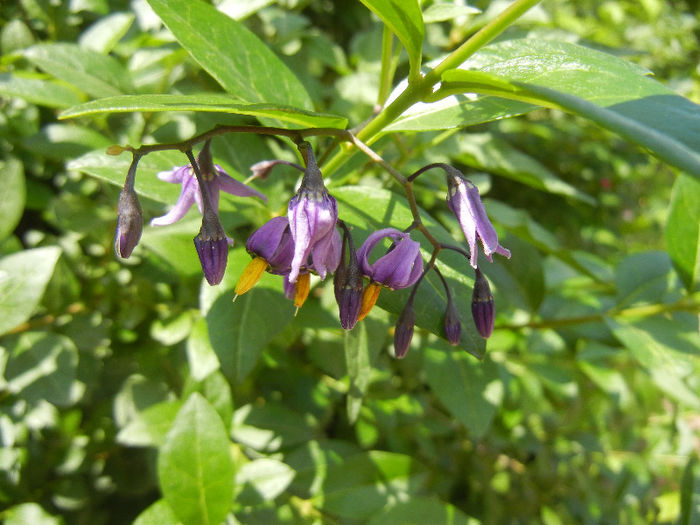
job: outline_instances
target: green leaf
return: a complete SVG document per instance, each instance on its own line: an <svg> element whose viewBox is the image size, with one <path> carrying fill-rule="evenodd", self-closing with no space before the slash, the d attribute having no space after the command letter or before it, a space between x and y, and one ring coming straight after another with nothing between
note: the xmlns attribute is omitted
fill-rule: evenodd
<svg viewBox="0 0 700 525"><path fill-rule="evenodd" d="M358 247L370 231L391 226L402 230L412 223L412 217L406 201L388 190L358 186L333 188L332 192L338 203L339 215L347 223L354 227L353 234ZM458 312L462 312L462 338L459 346L479 358L484 354L485 341L476 331L471 316L471 297L473 285L473 278L468 263L464 257L448 250L443 250L438 260L439 268L451 288ZM417 293L415 304L416 325L444 339L444 314L446 307L445 291L441 280L431 271L422 282ZM395 291L383 290L379 295L378 306L397 315L402 311L410 292L409 290L399 290ZM460 244L464 241L455 241L446 230L425 212L421 210L421 216L426 226L438 240L451 244ZM428 258L432 247L417 233L411 237L422 242L424 260Z"/></svg>
<svg viewBox="0 0 700 525"><path fill-rule="evenodd" d="M165 442L167 433L170 429L182 405L181 401L164 401L166 402L157 403L148 407L134 416L125 427L120 430L115 440L122 445L143 447L148 446L161 447Z"/></svg>
<svg viewBox="0 0 700 525"><path fill-rule="evenodd" d="M482 49L463 65L464 69L449 70L443 74L441 91L444 95L468 92L499 96L523 102L559 108L587 118L643 146L667 162L700 177L700 107L647 76L647 71L623 59L588 48L567 43L536 39L516 40L497 43Z"/></svg>
<svg viewBox="0 0 700 525"><path fill-rule="evenodd" d="M109 15L101 18L84 31L80 37L79 42L82 47L104 54L109 53L119 41L128 31L136 16L132 13L113 13Z"/></svg>
<svg viewBox="0 0 700 525"><path fill-rule="evenodd" d="M95 100L71 108L61 113L58 118L64 119L104 113L147 112L180 111L206 112L232 114L274 119L295 124L304 127L324 127L344 129L348 123L345 117L309 111L285 105L266 103L247 103L231 95L212 93L204 93L195 95L170 95L166 94L138 95L126 95Z"/></svg>
<svg viewBox="0 0 700 525"><path fill-rule="evenodd" d="M74 158L87 153L93 150L107 148L112 142L102 134L90 128L70 124L49 124L41 129L38 133L22 141L24 147L38 156L44 156L62 160L68 158Z"/></svg>
<svg viewBox="0 0 700 525"><path fill-rule="evenodd" d="M455 18L472 16L481 13L480 9L466 5L460 5L444 2L435 2L427 7L423 13L423 19L425 24L451 20Z"/></svg>
<svg viewBox="0 0 700 525"><path fill-rule="evenodd" d="M10 255L0 259L0 334L5 333L26 321L35 310L44 293L47 284L52 275L61 250L56 247L45 247L24 251Z"/></svg>
<svg viewBox="0 0 700 525"><path fill-rule="evenodd" d="M47 80L34 74L19 71L12 73L0 73L0 95L12 98L19 98L31 103L43 106L59 108L66 108L81 103L81 98L76 90L58 82Z"/></svg>
<svg viewBox="0 0 700 525"><path fill-rule="evenodd" d="M372 364L382 347L384 340L383 335L386 331L386 325L368 318L355 326L352 331L344 331L344 345L346 364L350 380L350 384L347 397L347 410L349 423L353 424L357 419L373 368Z"/></svg>
<svg viewBox="0 0 700 525"><path fill-rule="evenodd" d="M32 404L45 400L59 406L69 406L75 402L80 393L76 388L75 381L78 362L78 352L72 341L64 336L39 332L27 332L18 337L9 349L10 353L5 369L4 378L7 383L7 389Z"/></svg>
<svg viewBox="0 0 700 525"><path fill-rule="evenodd" d="M6 525L64 525L64 520L60 517L53 516L49 514L39 505L35 503L23 503L12 507L3 511L3 523Z"/></svg>
<svg viewBox="0 0 700 525"><path fill-rule="evenodd" d="M181 409L158 454L158 476L164 499L183 523L213 525L223 522L231 507L234 482L234 465L229 450L230 442L220 417L207 401L198 393L193 393Z"/></svg>
<svg viewBox="0 0 700 525"><path fill-rule="evenodd" d="M453 158L463 164L508 178L545 192L568 196L590 204L596 204L594 199L560 179L547 168L534 158L521 152L504 140L489 133L473 134L458 136L458 152Z"/></svg>
<svg viewBox="0 0 700 525"><path fill-rule="evenodd" d="M700 181L687 176L681 175L676 181L673 188L666 229L666 241L668 253L686 288L692 293L700 288Z"/></svg>
<svg viewBox="0 0 700 525"><path fill-rule="evenodd" d="M235 284L251 259L244 249L240 248L230 251L226 273L222 282L214 287L205 284L199 301L208 326L210 342L220 362L222 371L233 383L239 383L248 375L257 363L262 352L270 341L293 319L294 308L292 303L284 297L281 277L266 273L258 284L250 291L233 301Z"/></svg>
<svg viewBox="0 0 700 525"><path fill-rule="evenodd" d="M3 197L0 201L0 242L8 237L14 230L23 215L26 197L25 176L22 162L14 157L10 157L4 162L0 162L0 171L3 175Z"/></svg>
<svg viewBox="0 0 700 525"><path fill-rule="evenodd" d="M655 251L650 251L631 255L622 260L618 265L615 272L615 282L617 290L618 308L641 302L658 303L669 290L670 284L669 274L671 270L671 263L669 257L665 252Z"/></svg>
<svg viewBox="0 0 700 525"><path fill-rule="evenodd" d="M454 525L468 525L470 521L467 515L453 505L428 497L413 497L408 501L403 501L387 507L380 512L372 516L367 525L416 525L431 524Z"/></svg>
<svg viewBox="0 0 700 525"><path fill-rule="evenodd" d="M429 347L424 349L424 362L427 382L440 400L454 417L469 430L476 440L485 435L503 398L504 390L497 365L487 357L484 361L478 362L462 353L453 351L445 345L439 348Z"/></svg>
<svg viewBox="0 0 700 525"><path fill-rule="evenodd" d="M345 458L341 464L329 466L317 493L312 499L315 505L330 513L346 518L365 519L384 508L394 501L407 499L422 489L426 475L425 468L411 456L383 451L370 451Z"/></svg>
<svg viewBox="0 0 700 525"><path fill-rule="evenodd" d="M605 321L615 336L647 371L656 385L670 397L689 407L696 409L700 408L700 397L692 384L692 379L700 368L700 336L697 331L697 322L685 326L676 320L657 317L652 317L634 321L606 318Z"/></svg>
<svg viewBox="0 0 700 525"><path fill-rule="evenodd" d="M410 78L417 78L420 72L422 53L422 46L425 32L421 10L417 0L361 0L364 5L378 16L396 35L408 52L410 67Z"/></svg>
<svg viewBox="0 0 700 525"><path fill-rule="evenodd" d="M295 476L295 471L288 465L280 461L269 458L261 458L247 463L240 468L236 474L236 485L240 490L235 499L239 503L245 505L252 505L273 500L285 491Z"/></svg>
<svg viewBox="0 0 700 525"><path fill-rule="evenodd" d="M199 0L148 0L149 4L183 46L201 66L219 82L226 91L244 101L274 104L282 104L309 110L313 108L312 102L303 85L278 57L250 31L241 24L226 16L210 5Z"/></svg>
<svg viewBox="0 0 700 525"><path fill-rule="evenodd" d="M91 96L96 98L114 96L133 91L129 75L126 69L113 57L80 47L76 44L64 43L42 43L31 47L24 52L25 56L35 65L50 74L74 86Z"/></svg>
<svg viewBox="0 0 700 525"><path fill-rule="evenodd" d="M691 525L700 521L700 469L698 465L697 457L691 455L684 469L681 483L680 496L681 500L680 505L681 517L680 515L679 525Z"/></svg>
<svg viewBox="0 0 700 525"><path fill-rule="evenodd" d="M245 405L236 410L234 414L231 434L235 441L262 452L274 452L304 443L314 438L314 429L302 415L282 405L273 403L268 403L261 406Z"/></svg>
<svg viewBox="0 0 700 525"><path fill-rule="evenodd" d="M220 364L217 356L211 344L209 337L208 327L205 319L200 318L194 324L187 342L187 356L189 365L190 373L193 379L200 381L219 368Z"/></svg>
<svg viewBox="0 0 700 525"><path fill-rule="evenodd" d="M181 525L181 521L177 519L176 515L168 504L164 499L160 499L148 507L138 515L132 525Z"/></svg>

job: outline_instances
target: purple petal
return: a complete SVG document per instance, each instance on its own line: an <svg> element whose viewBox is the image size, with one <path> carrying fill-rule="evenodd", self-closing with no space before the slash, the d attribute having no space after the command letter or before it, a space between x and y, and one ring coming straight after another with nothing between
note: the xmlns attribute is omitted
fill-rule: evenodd
<svg viewBox="0 0 700 525"><path fill-rule="evenodd" d="M369 261L369 255L372 250L380 240L386 237L390 237L395 240L405 234L394 228L384 228L376 231L368 236L368 237L357 251L357 257L364 273L369 276L372 271Z"/></svg>
<svg viewBox="0 0 700 525"><path fill-rule="evenodd" d="M269 262L272 258L279 246L283 235L289 224L287 217L275 217L271 219L251 234L246 243L246 250L259 256Z"/></svg>
<svg viewBox="0 0 700 525"><path fill-rule="evenodd" d="M338 266L340 259L340 252L342 245L342 241L339 232L334 228L328 232L328 234L317 242L312 249L312 258L314 270L318 273L322 280L328 272L334 272Z"/></svg>
<svg viewBox="0 0 700 525"><path fill-rule="evenodd" d="M182 183L185 177L192 176L191 168L188 164L187 166L176 167L171 170L167 171L163 171L156 174L157 178L166 182L173 183Z"/></svg>
<svg viewBox="0 0 700 525"><path fill-rule="evenodd" d="M220 190L235 196L246 197L257 197L267 203L267 197L263 194L252 188L230 177L218 164L216 167L219 174L214 180Z"/></svg>
<svg viewBox="0 0 700 525"><path fill-rule="evenodd" d="M198 193L198 186L193 176L184 182L182 188L181 193L174 207L165 215L151 220L151 226L162 226L172 224L180 219L185 215L192 205Z"/></svg>
<svg viewBox="0 0 700 525"><path fill-rule="evenodd" d="M372 279L389 287L395 289L400 289L409 286L415 282L420 275L422 268L422 260L419 255L419 243L408 238L399 240L392 251L381 257L372 265ZM412 283L411 278L414 274L418 275ZM414 264L418 261L418 265Z"/></svg>
<svg viewBox="0 0 700 525"><path fill-rule="evenodd" d="M474 219L476 231L482 242L485 254L489 260L492 260L492 253L498 253L510 258L510 252L506 249L499 245L497 233L489 219L479 195L478 189L474 186L467 189L467 195L470 212Z"/></svg>

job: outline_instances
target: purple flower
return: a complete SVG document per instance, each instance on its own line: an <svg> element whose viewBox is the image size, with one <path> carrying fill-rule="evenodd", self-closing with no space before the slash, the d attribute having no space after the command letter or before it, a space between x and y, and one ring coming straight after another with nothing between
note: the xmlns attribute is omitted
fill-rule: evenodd
<svg viewBox="0 0 700 525"><path fill-rule="evenodd" d="M394 228L385 228L372 233L365 241L356 253L364 274L373 281L393 289L400 289L408 287L417 282L423 270L423 261L420 252L420 244L412 240L408 233L404 233ZM387 253L377 259L374 263L370 263L369 258L370 253L379 241L387 237L393 239L394 243Z"/></svg>
<svg viewBox="0 0 700 525"><path fill-rule="evenodd" d="M475 283L473 292L471 308L472 308L472 314L477 330L483 338L489 338L493 331L495 320L495 310L494 299L491 293L489 283L478 268L475 271Z"/></svg>
<svg viewBox="0 0 700 525"><path fill-rule="evenodd" d="M470 248L470 263L472 267L477 268L477 239L481 240L484 253L488 259L492 262L492 253L498 253L510 259L510 252L499 244L497 234L487 215L480 198L478 188L468 180L464 179L459 171L449 166L445 166L448 188L447 204L449 208L456 216Z"/></svg>
<svg viewBox="0 0 700 525"><path fill-rule="evenodd" d="M246 243L246 248L249 253L265 260L271 273L280 274L288 273L290 271L291 263L294 252L294 243L291 236L288 219L284 216L272 218L266 223L255 231L248 239Z"/></svg>
<svg viewBox="0 0 700 525"><path fill-rule="evenodd" d="M151 225L160 226L172 224L182 218L195 202L201 214L204 211L200 186L190 164L182 167L177 167L172 170L158 173L157 178L170 183L182 185L181 193L174 207L165 215L151 220ZM257 197L264 201L268 200L264 195L229 176L219 165L212 165L214 169L208 170L204 169L205 163L200 160L200 167L202 171L202 176L214 212L218 214L219 192L223 191L230 194L243 197ZM234 242L226 237L230 245Z"/></svg>
<svg viewBox="0 0 700 525"><path fill-rule="evenodd" d="M314 269L322 279L330 272L334 272L339 262L341 243L339 234L335 227L338 217L337 204L334 198L330 196L324 185L321 173L317 165L310 146L305 142L301 147L306 147L307 167L297 194L290 200L288 208L289 225L294 245L294 253L288 278L290 283L295 283L303 266L307 265L310 257Z"/></svg>

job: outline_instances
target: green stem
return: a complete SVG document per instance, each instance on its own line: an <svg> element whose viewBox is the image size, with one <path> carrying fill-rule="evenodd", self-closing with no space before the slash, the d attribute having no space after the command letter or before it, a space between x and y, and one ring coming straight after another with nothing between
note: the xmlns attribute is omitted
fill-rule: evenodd
<svg viewBox="0 0 700 525"><path fill-rule="evenodd" d="M434 85L438 83L443 72L449 69L456 68L477 51L508 28L515 20L541 0L517 0L504 11L446 57L443 61L420 80L408 85L404 91L361 130L357 134L357 138L369 145L375 141L382 130L397 118L410 107L432 92ZM328 176L335 172L354 152L341 149L324 167L324 171Z"/></svg>
<svg viewBox="0 0 700 525"><path fill-rule="evenodd" d="M393 57L393 32L385 25L383 30L382 45L381 68L380 84L377 102L378 107L382 107L386 101L390 93L392 85L393 77L395 71Z"/></svg>

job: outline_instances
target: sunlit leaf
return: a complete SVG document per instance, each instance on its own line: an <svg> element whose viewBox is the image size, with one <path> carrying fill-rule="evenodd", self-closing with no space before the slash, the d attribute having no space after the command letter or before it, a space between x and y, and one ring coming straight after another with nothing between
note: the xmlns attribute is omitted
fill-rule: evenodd
<svg viewBox="0 0 700 525"><path fill-rule="evenodd" d="M700 285L700 181L687 176L680 176L674 185L666 228L666 241L669 255L681 277L686 288L691 292L696 291Z"/></svg>

